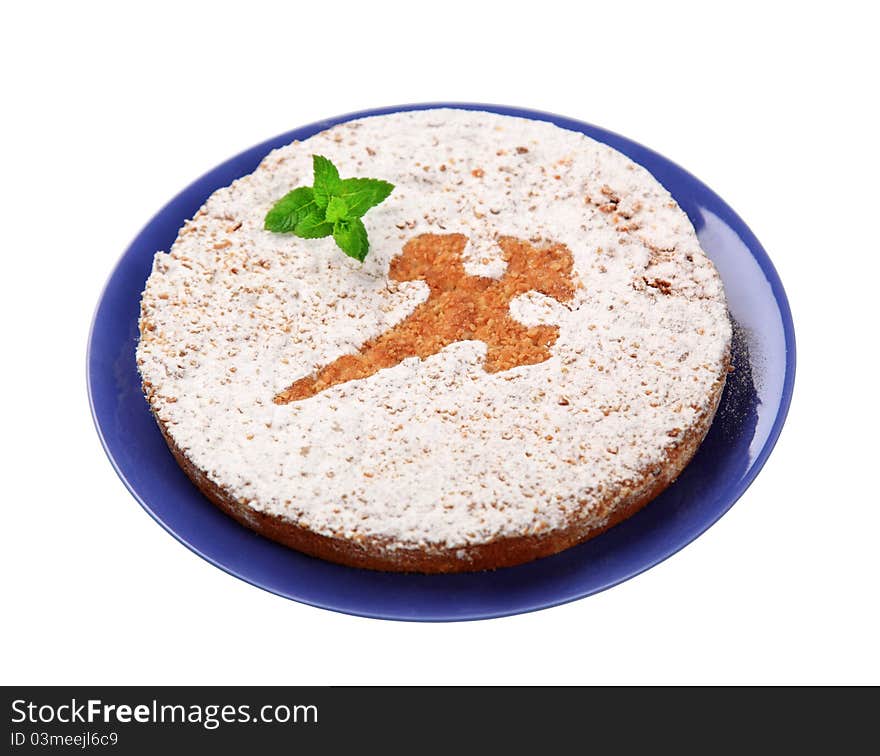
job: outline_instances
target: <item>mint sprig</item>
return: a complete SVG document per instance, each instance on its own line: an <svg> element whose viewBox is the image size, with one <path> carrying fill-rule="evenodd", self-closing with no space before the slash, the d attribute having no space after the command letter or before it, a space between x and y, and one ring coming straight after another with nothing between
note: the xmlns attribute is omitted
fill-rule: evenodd
<svg viewBox="0 0 880 756"><path fill-rule="evenodd" d="M302 238L320 238L332 235L339 248L348 255L362 262L370 250L366 229L361 219L368 210L384 201L393 192L394 186L388 182L370 178L355 178L341 179L338 170L330 160L320 155L313 155L313 186L296 188L276 202L265 217L264 229L279 233L292 233Z"/></svg>

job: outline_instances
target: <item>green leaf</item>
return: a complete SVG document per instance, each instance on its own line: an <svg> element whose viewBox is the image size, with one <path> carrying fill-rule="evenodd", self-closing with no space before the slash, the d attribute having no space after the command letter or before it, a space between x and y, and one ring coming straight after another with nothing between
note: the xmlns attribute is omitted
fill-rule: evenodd
<svg viewBox="0 0 880 756"><path fill-rule="evenodd" d="M349 210L345 200L335 196L330 198L329 202L326 209L326 221L330 223L334 223L339 220L346 219L349 215Z"/></svg>
<svg viewBox="0 0 880 756"><path fill-rule="evenodd" d="M322 211L316 208L315 210L297 224L293 231L298 236L302 238L321 238L331 235L333 231L333 224L326 221Z"/></svg>
<svg viewBox="0 0 880 756"><path fill-rule="evenodd" d="M334 194L344 199L348 207L348 218L361 218L370 208L379 204L387 198L394 189L394 185L382 180L367 178L351 178L340 181L340 188Z"/></svg>
<svg viewBox="0 0 880 756"><path fill-rule="evenodd" d="M367 178L353 178L342 180L337 169L329 159L319 155L313 155L314 186L294 189L275 204L266 215L264 227L268 230L280 233L292 233L303 238L321 238L332 234L338 246L348 255L362 262L370 249L366 229L360 218L371 208L385 200L394 189L393 185L385 181Z"/></svg>
<svg viewBox="0 0 880 756"><path fill-rule="evenodd" d="M266 216L264 222L264 229L279 233L285 233L294 232L297 225L317 209L312 188L306 187L300 187L290 192L275 203Z"/></svg>
<svg viewBox="0 0 880 756"><path fill-rule="evenodd" d="M339 247L349 256L363 262L369 250L369 244L366 229L360 218L338 220L335 224L333 231L333 237Z"/></svg>
<svg viewBox="0 0 880 756"><path fill-rule="evenodd" d="M315 200L319 208L326 208L329 202L330 197L338 194L341 182L337 168L329 159L319 155L313 155L314 187Z"/></svg>

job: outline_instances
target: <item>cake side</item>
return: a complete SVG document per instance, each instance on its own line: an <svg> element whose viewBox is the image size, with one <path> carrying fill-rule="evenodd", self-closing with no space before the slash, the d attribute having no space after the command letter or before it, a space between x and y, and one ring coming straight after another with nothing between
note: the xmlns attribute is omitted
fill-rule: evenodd
<svg viewBox="0 0 880 756"><path fill-rule="evenodd" d="M450 548L438 543L403 548L385 538L367 537L355 539L322 535L280 516L256 511L212 481L203 471L197 468L168 434L162 422L158 421L166 442L179 465L198 488L213 504L245 526L265 537L311 556L347 566L378 571L441 574L489 570L514 566L555 554L594 538L637 513L671 485L693 457L709 430L726 383L723 377L718 381L705 416L669 450L664 464L606 493L602 501L590 510L575 513L565 526L528 535L510 536L486 543Z"/></svg>

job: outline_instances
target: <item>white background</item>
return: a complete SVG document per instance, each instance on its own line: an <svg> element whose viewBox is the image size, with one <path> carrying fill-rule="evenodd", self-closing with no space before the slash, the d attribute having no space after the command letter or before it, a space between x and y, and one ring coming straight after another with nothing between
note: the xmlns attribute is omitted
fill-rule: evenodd
<svg viewBox="0 0 880 756"><path fill-rule="evenodd" d="M595 11L575 2L299 3L247 3L17 4L0 20L2 249L2 370L3 434L1 683L248 683L261 684L422 683L880 683L878 604L880 513L877 491L877 302L880 296L877 24L860 11L871 4L755 4L603 3ZM738 210L768 250L788 290L796 325L800 361L793 407L778 446L755 484L721 522L675 557L625 585L563 607L506 619L456 624L406 624L349 617L292 603L242 583L194 556L157 526L129 495L107 462L91 423L84 383L85 342L93 307L115 261L149 217L183 186L235 152L296 126L355 109L429 100L485 101L542 109L596 123L648 145L694 172Z"/></svg>

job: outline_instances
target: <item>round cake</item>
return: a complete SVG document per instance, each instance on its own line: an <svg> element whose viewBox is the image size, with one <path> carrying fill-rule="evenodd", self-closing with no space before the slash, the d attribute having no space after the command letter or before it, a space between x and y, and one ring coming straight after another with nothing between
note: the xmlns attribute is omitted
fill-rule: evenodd
<svg viewBox="0 0 880 756"><path fill-rule="evenodd" d="M682 209L651 174L612 148L552 124L476 111L433 109L371 117L344 123L270 153L254 172L217 191L181 230L170 251L157 253L142 299L137 361L150 407L178 463L210 500L249 528L307 554L352 566L391 571L454 572L507 567L561 551L596 535L638 511L673 481L693 456L712 422L730 364L731 328L721 281ZM395 184L390 197L363 216L371 248L363 263L344 255L331 238L306 238L267 231L263 220L276 201L296 187L312 184L313 155L326 156L346 176L375 177Z"/></svg>

